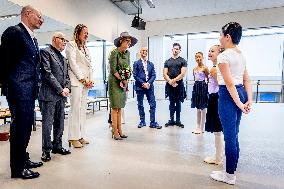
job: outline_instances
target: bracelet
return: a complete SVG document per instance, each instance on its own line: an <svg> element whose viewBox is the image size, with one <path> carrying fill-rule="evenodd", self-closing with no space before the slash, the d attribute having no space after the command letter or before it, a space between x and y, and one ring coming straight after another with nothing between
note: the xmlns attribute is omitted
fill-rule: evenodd
<svg viewBox="0 0 284 189"><path fill-rule="evenodd" d="M86 80L84 79L83 78L80 82L84 85L86 84Z"/></svg>

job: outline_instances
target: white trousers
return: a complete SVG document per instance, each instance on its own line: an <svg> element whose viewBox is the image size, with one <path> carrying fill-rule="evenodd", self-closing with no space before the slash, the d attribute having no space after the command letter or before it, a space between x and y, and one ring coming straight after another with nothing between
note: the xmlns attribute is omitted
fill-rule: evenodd
<svg viewBox="0 0 284 189"><path fill-rule="evenodd" d="M68 140L78 140L82 138L86 138L85 125L86 121L87 101L87 97L88 89L82 86L71 86L71 94L70 103L71 105L68 118L69 117L68 121L69 129Z"/></svg>

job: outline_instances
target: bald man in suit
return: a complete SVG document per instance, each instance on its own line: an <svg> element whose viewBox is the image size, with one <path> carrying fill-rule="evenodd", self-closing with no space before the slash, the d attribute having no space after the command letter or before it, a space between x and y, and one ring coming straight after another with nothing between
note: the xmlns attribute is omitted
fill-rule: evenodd
<svg viewBox="0 0 284 189"><path fill-rule="evenodd" d="M1 53L0 68L1 82L3 86L3 91L6 96L12 116L10 130L10 157L11 177L14 178L31 179L39 177L39 173L29 169L43 165L42 162L33 162L29 159L29 155L26 151L29 141L34 120L34 115L35 101L37 97L39 76L39 65L40 59L37 41L34 34L34 30L39 29L44 21L41 12L37 9L29 5L24 7L21 12L21 22L17 25L7 28L2 35L1 40Z"/></svg>
<svg viewBox="0 0 284 189"><path fill-rule="evenodd" d="M68 68L67 59L65 59L61 53L65 48L67 40L64 34L60 32L55 32L52 38L52 44L45 48L40 51L41 57L41 82L39 94L39 103L42 115L42 150L43 152L41 157L42 161L46 162L51 160L50 151L55 154L67 155L71 153L70 151L62 147L62 138L64 127L64 111L65 103L70 92L71 86L69 77L68 72ZM51 131L53 127L53 141L51 141Z"/></svg>
<svg viewBox="0 0 284 189"><path fill-rule="evenodd" d="M133 68L133 76L135 80L135 89L137 96L137 102L140 119L140 123L138 124L138 128L142 128L142 127L146 126L145 115L143 103L144 96L146 95L150 108L149 113L150 111L150 128L152 128L161 129L162 127L157 123L155 119L156 107L156 102L154 92L154 82L156 78L156 74L154 66L154 64L148 60L147 61L148 50L146 47L142 47L140 51L140 54L141 58L134 63Z"/></svg>

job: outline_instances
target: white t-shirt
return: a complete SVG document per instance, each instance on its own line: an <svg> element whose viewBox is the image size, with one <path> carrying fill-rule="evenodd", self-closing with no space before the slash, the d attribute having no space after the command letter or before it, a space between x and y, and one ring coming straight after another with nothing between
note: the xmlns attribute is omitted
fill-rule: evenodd
<svg viewBox="0 0 284 189"><path fill-rule="evenodd" d="M217 58L217 62L218 64L223 63L229 64L230 72L231 72L234 84L235 85L243 84L243 76L246 66L246 61L242 53L240 51L240 53L236 51L233 49L226 49L223 53L219 54ZM219 85L225 85L225 83L223 78L219 69L218 70L218 81Z"/></svg>

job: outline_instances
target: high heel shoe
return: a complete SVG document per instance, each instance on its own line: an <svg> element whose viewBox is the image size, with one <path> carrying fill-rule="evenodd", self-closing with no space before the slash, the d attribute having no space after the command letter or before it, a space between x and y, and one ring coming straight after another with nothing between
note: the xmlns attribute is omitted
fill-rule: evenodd
<svg viewBox="0 0 284 189"><path fill-rule="evenodd" d="M120 135L116 136L115 137L114 133L112 133L112 138L115 140L123 140L121 136Z"/></svg>
<svg viewBox="0 0 284 189"><path fill-rule="evenodd" d="M113 139L116 140L124 140L119 136L117 136L113 135Z"/></svg>
<svg viewBox="0 0 284 189"><path fill-rule="evenodd" d="M127 138L129 136L122 134L124 135L120 135L121 138Z"/></svg>
<svg viewBox="0 0 284 189"><path fill-rule="evenodd" d="M74 148L81 148L84 146L77 140L71 140L67 141L69 142L69 147L71 147L71 143L72 144Z"/></svg>
<svg viewBox="0 0 284 189"><path fill-rule="evenodd" d="M87 144L89 144L89 141L88 141L83 138L82 138L80 139L79 140L79 141L82 145Z"/></svg>

